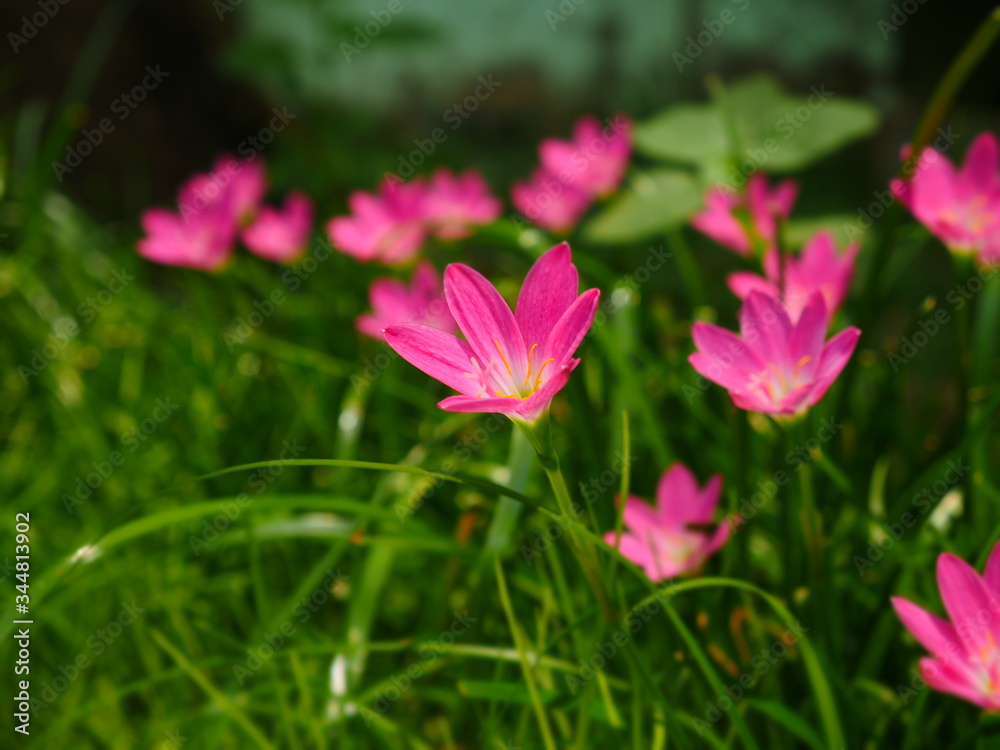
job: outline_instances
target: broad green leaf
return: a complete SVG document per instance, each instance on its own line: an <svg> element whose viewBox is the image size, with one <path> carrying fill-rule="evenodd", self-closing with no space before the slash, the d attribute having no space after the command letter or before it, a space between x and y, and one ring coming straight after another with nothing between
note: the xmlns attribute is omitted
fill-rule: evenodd
<svg viewBox="0 0 1000 750"><path fill-rule="evenodd" d="M600 243L616 243L640 240L659 234L685 223L691 215L701 207L702 200L700 188L692 176L685 172L660 168L635 177L632 184L586 226L585 233L588 240Z"/></svg>

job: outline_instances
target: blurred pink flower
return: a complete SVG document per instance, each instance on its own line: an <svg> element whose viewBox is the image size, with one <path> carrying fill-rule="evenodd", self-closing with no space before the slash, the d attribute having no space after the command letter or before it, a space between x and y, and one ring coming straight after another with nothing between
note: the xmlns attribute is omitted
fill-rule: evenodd
<svg viewBox="0 0 1000 750"><path fill-rule="evenodd" d="M564 386L580 360L572 356L593 323L600 292L593 288L578 296L578 272L572 262L569 244L561 243L542 255L527 274L514 313L488 280L468 266L453 263L445 270L445 296L451 313L466 341L429 326L397 323L384 331L389 345L414 366L462 394L444 399L438 405L447 411L502 413L515 420L533 422L546 412L555 394Z"/></svg>
<svg viewBox="0 0 1000 750"><path fill-rule="evenodd" d="M455 175L444 169L438 169L431 178L424 193L420 213L430 232L441 239L452 240L468 236L471 226L490 224L500 216L502 209L500 201L491 194L485 181L477 171L469 170L460 175Z"/></svg>
<svg viewBox="0 0 1000 750"><path fill-rule="evenodd" d="M559 234L569 233L592 204L592 198L580 189L564 183L543 168L537 168L530 181L515 183L511 192L513 204L518 211L532 222L549 231Z"/></svg>
<svg viewBox="0 0 1000 750"><path fill-rule="evenodd" d="M601 124L596 118L589 116L579 119L575 125L571 142L550 138L541 142L539 149L541 164L545 171L559 179L564 185L571 185L592 197L601 197L615 192L623 177L631 154L631 121L623 114L617 114L613 123L602 129Z"/></svg>
<svg viewBox="0 0 1000 750"><path fill-rule="evenodd" d="M186 219L205 210L216 209L228 212L234 222L242 227L253 220L266 190L266 176L263 160L242 160L230 155L219 156L208 174L197 174L181 187L178 200L181 216Z"/></svg>
<svg viewBox="0 0 1000 750"><path fill-rule="evenodd" d="M380 341L386 340L383 331L394 324L407 322L424 324L451 334L456 330L456 326L443 295L440 276L429 262L423 261L416 266L410 286L396 279L381 278L374 281L369 292L372 313L359 316L356 320L356 327L360 332Z"/></svg>
<svg viewBox="0 0 1000 750"><path fill-rule="evenodd" d="M853 277L855 258L859 249L859 243L850 243L842 255L838 254L833 236L829 231L823 230L816 233L805 245L799 255L785 257L783 280L779 270L779 252L773 248L766 253L763 261L764 277L748 272L737 272L730 275L727 280L730 288L738 298L744 301L752 290L783 301L793 322L797 321L813 293L819 290L822 294L831 319L845 299ZM785 287L780 288L782 280Z"/></svg>
<svg viewBox="0 0 1000 750"><path fill-rule="evenodd" d="M904 625L916 639L933 656L921 658L919 664L920 675L931 689L959 697L989 711L1000 711L1000 628L996 616L1000 609L1000 543L993 548L982 576L978 575L973 567L950 553L940 555L937 562L937 581L940 594L950 621L938 617L904 598L894 597L891 602Z"/></svg>
<svg viewBox="0 0 1000 750"><path fill-rule="evenodd" d="M821 292L814 292L794 325L783 306L773 298L751 290L740 311L740 336L712 324L695 322L692 332L697 351L689 356L689 362L700 375L726 388L737 408L787 417L803 413L819 401L843 369L853 352L861 332L852 326L840 332L824 344L829 318Z"/></svg>
<svg viewBox="0 0 1000 750"><path fill-rule="evenodd" d="M996 254L996 237L1000 231L1000 176L998 172L998 144L992 133L981 133L971 144L961 169L957 171L949 160L934 148L927 148L919 155L914 176L907 181L896 179L891 182L891 190L904 206L953 252Z"/></svg>
<svg viewBox="0 0 1000 750"><path fill-rule="evenodd" d="M712 187L706 192L706 207L690 219L692 226L722 245L744 256L750 255L755 245L743 222L733 213L738 210L747 214L757 236L768 249L775 243L777 227L776 216L787 221L797 197L798 187L796 182L789 180L777 184L773 190L769 189L766 177L760 174L754 174L748 179L744 192L738 192L719 187Z"/></svg>
<svg viewBox="0 0 1000 750"><path fill-rule="evenodd" d="M729 540L731 527L724 523L711 528L720 497L722 482L721 476L715 474L703 489L699 487L696 478L686 466L678 462L673 464L661 477L657 490L655 508L636 496L628 497L623 514L623 532L620 538L619 550L623 556L642 568L654 583L697 569ZM615 546L616 531L608 531L603 538L608 545Z"/></svg>
<svg viewBox="0 0 1000 750"><path fill-rule="evenodd" d="M262 207L253 223L246 227L242 233L242 241L250 251L266 259L284 264L295 259L305 251L313 220L313 206L311 200L302 192L292 192L286 198L283 208Z"/></svg>
<svg viewBox="0 0 1000 750"><path fill-rule="evenodd" d="M147 236L138 241L138 253L149 260L162 264L180 266L206 271L217 271L226 265L233 251L236 231L228 212L217 208L203 210L184 219L181 215L162 209L150 209L142 215L141 222Z"/></svg>
<svg viewBox="0 0 1000 750"><path fill-rule="evenodd" d="M398 178L386 178L380 183L378 195L356 190L348 199L352 215L332 218L327 225L327 231L334 246L360 261L375 261L388 265L404 263L416 255L426 238L421 208L425 188L423 182L419 180L409 184L401 182Z"/></svg>

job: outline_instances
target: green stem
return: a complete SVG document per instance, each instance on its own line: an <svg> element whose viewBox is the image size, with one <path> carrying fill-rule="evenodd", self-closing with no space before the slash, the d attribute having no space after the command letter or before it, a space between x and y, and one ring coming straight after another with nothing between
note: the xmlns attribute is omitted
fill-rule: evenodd
<svg viewBox="0 0 1000 750"><path fill-rule="evenodd" d="M973 36L952 64L941 81L925 111L912 141L913 156L917 156L931 141L934 133L938 128L949 110L957 94L975 67L992 45L1000 31L1000 8L995 8L980 25Z"/></svg>

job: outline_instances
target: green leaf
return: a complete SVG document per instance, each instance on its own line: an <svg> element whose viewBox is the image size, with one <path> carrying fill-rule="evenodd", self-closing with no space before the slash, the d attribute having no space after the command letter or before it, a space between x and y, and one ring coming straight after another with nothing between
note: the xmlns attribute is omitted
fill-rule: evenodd
<svg viewBox="0 0 1000 750"><path fill-rule="evenodd" d="M779 173L799 170L815 162L842 146L874 132L880 122L877 110L866 103L844 98L821 87L813 87L803 96L788 95L770 76L757 75L731 85L727 97L740 143L732 144L727 129L724 114L716 103L698 105L686 104L673 107L634 127L636 149L652 157L697 166L703 171L714 175L735 156L741 164L748 162L750 168Z"/></svg>
<svg viewBox="0 0 1000 750"><path fill-rule="evenodd" d="M784 705L774 700L766 699L748 699L748 705L766 715L783 726L791 733L816 750L824 750L823 741L811 726L799 715Z"/></svg>
<svg viewBox="0 0 1000 750"><path fill-rule="evenodd" d="M585 235L589 241L609 244L641 240L664 232L685 223L691 215L701 207L701 189L689 173L668 169L657 169L637 176L632 184L586 226Z"/></svg>

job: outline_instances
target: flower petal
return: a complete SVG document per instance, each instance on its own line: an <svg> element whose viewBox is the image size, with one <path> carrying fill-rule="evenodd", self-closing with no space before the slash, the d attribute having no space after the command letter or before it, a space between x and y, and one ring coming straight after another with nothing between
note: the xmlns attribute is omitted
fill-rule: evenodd
<svg viewBox="0 0 1000 750"><path fill-rule="evenodd" d="M525 345L530 348L534 344L542 345L561 317L577 298L579 283L578 272L571 259L570 245L563 242L546 251L535 263L526 276L516 304L515 318L523 336Z"/></svg>
<svg viewBox="0 0 1000 750"><path fill-rule="evenodd" d="M554 365L558 367L564 365L572 356L591 327L596 313L600 295L599 289L588 289L574 301L550 330L543 346L543 361L551 358L555 360Z"/></svg>
<svg viewBox="0 0 1000 750"><path fill-rule="evenodd" d="M981 578L969 564L951 553L945 553L939 556L937 566L937 577L940 594L955 630L969 653L979 655L989 652L995 653L998 647L994 634L996 626L991 625L1000 611L1000 602L989 596Z"/></svg>
<svg viewBox="0 0 1000 750"><path fill-rule="evenodd" d="M497 413L504 414L511 418L517 418L516 408L521 402L515 398L478 398L474 396L452 396L444 399L438 403L438 407L446 411L468 413Z"/></svg>
<svg viewBox="0 0 1000 750"><path fill-rule="evenodd" d="M792 326L788 314L779 301L758 292L751 292L741 307L739 315L742 338L755 348L763 360L768 364L772 363L783 369L788 369L795 363L791 361L789 344L792 331Z"/></svg>
<svg viewBox="0 0 1000 750"><path fill-rule="evenodd" d="M943 664L932 658L926 657L919 660L919 667L920 675L929 687L940 692L957 696L985 709L996 710L996 706L968 680L967 676L951 664Z"/></svg>
<svg viewBox="0 0 1000 750"><path fill-rule="evenodd" d="M512 371L512 377L518 382L524 379L527 354L521 334L512 312L495 287L483 276L473 269L463 264L451 264L446 268L444 285L446 298L453 317L483 366L501 356Z"/></svg>
<svg viewBox="0 0 1000 750"><path fill-rule="evenodd" d="M683 463L675 462L661 477L656 492L658 514L661 522L679 530L686 530L687 525L709 523L712 519L717 506L721 489L721 477L715 476L703 493L694 474Z"/></svg>
<svg viewBox="0 0 1000 750"><path fill-rule="evenodd" d="M461 393L473 397L477 396L478 380L467 376L473 369L471 360L475 353L467 343L450 334L428 326L404 323L390 326L385 332L386 340L392 348L410 363L430 376Z"/></svg>
<svg viewBox="0 0 1000 750"><path fill-rule="evenodd" d="M892 597L891 602L904 626L929 653L945 661L949 661L956 658L964 658L965 654L964 647L953 625L942 618L936 616L906 599L899 597Z"/></svg>

